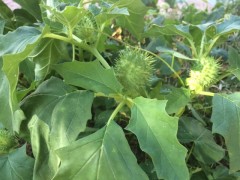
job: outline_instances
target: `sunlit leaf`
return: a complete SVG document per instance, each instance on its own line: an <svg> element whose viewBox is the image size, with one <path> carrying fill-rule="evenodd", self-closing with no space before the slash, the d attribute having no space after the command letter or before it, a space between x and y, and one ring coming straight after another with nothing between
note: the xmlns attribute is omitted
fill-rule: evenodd
<svg viewBox="0 0 240 180"><path fill-rule="evenodd" d="M87 120L91 119L91 109L93 98L93 93L85 91L80 91L63 83L63 81L57 78L52 78L46 81L45 81L37 88L35 92L30 95L26 98L24 100L21 107L24 111L28 119L29 119L36 115L49 126L50 132L50 138L52 149L56 149L67 145L75 140L80 132L84 131L86 126Z"/></svg>
<svg viewBox="0 0 240 180"><path fill-rule="evenodd" d="M92 90L96 92L101 92L106 94L117 93L121 92L122 87L115 77L113 69L104 69L101 64L97 61L89 62L78 62L74 61L76 62L69 62L57 65L54 66L54 69L62 76L66 83L84 88L88 90Z"/></svg>
<svg viewBox="0 0 240 180"><path fill-rule="evenodd" d="M139 97L134 100L134 105L131 111L131 119L127 129L134 133L137 137L140 144L141 149L148 154L149 154L152 159L156 171L159 178L170 179L188 179L189 175L187 167L185 162L185 158L187 151L177 140L178 120L177 118L169 116L165 110L167 101L164 100L162 101L154 99L148 99L141 97Z"/></svg>
<svg viewBox="0 0 240 180"><path fill-rule="evenodd" d="M59 63L57 62L69 60L68 51L66 44L58 40L50 39L45 39L41 41L31 54L30 56L34 62L35 64L35 79L36 81L43 80L49 72L50 74L51 69L51 65L54 64Z"/></svg>
<svg viewBox="0 0 240 180"><path fill-rule="evenodd" d="M73 143L69 146L56 151L61 160L61 166L54 179L55 180L69 179L73 180L84 179L95 179L99 180L114 179L118 180L123 179L148 179L146 175L143 171L138 165L136 159L133 154L126 140L123 132L121 128L116 124L112 122L95 133L79 140Z"/></svg>

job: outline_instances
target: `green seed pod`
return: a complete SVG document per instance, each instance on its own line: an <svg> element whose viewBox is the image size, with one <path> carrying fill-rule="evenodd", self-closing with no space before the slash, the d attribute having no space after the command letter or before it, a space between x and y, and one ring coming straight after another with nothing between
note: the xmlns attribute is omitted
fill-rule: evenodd
<svg viewBox="0 0 240 180"><path fill-rule="evenodd" d="M9 152L13 149L18 145L18 143L14 135L12 134L8 131L4 129L0 129L0 154L4 154Z"/></svg>
<svg viewBox="0 0 240 180"><path fill-rule="evenodd" d="M215 59L211 57L205 57L207 58L202 58L192 69L190 72L190 77L186 79L186 82L189 87L190 90L193 90L197 92L200 91L204 90L204 88L206 88L212 85L216 79L219 69L219 65Z"/></svg>
<svg viewBox="0 0 240 180"><path fill-rule="evenodd" d="M97 36L97 26L93 15L89 13L89 14L81 18L81 19L77 25L74 29L73 33L78 37L83 40L87 42L92 43L96 40Z"/></svg>
<svg viewBox="0 0 240 180"><path fill-rule="evenodd" d="M134 98L140 95L144 95L145 94L146 86L149 85L149 81L152 75L153 71L152 62L153 64L153 58L147 55L147 53L144 53L139 50L126 49L121 52L119 58L116 63L115 68L115 72L118 79L123 86L124 88L124 92L126 95Z"/></svg>

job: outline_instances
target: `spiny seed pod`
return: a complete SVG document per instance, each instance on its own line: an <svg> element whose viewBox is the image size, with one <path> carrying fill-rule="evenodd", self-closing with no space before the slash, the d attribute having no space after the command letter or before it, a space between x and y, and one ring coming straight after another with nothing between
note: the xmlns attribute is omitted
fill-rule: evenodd
<svg viewBox="0 0 240 180"><path fill-rule="evenodd" d="M147 53L144 53L139 50L126 49L121 52L119 58L116 63L115 68L115 72L118 79L123 86L124 88L124 92L126 95L134 98L140 95L144 95L146 86L149 85L149 81L153 72L153 66L152 68L153 58L147 55Z"/></svg>
<svg viewBox="0 0 240 180"><path fill-rule="evenodd" d="M73 33L78 37L83 40L87 42L92 43L96 40L97 36L97 31L96 33L97 26L94 17L90 13L87 15L82 17L78 24L77 25L74 29Z"/></svg>
<svg viewBox="0 0 240 180"><path fill-rule="evenodd" d="M0 129L0 154L4 154L9 152L11 149L15 148L18 144L18 143L14 135L8 131L4 129Z"/></svg>
<svg viewBox="0 0 240 180"><path fill-rule="evenodd" d="M201 59L200 59L198 63L194 66L190 72L190 77L186 79L186 82L189 87L189 89L198 92L203 90L213 84L216 79L220 67L216 60L214 58L210 57L206 57Z"/></svg>

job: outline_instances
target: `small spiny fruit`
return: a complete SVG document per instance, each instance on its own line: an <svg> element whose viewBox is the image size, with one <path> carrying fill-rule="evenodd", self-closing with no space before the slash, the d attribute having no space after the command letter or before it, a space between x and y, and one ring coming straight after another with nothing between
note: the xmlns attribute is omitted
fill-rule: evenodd
<svg viewBox="0 0 240 180"><path fill-rule="evenodd" d="M153 73L153 69L152 64L154 59L146 54L148 53L144 53L139 50L134 50L127 48L121 52L119 58L116 62L115 68L115 72L118 79L123 86L124 88L124 93L128 96L133 98L145 94L147 85L149 85L149 81Z"/></svg>
<svg viewBox="0 0 240 180"><path fill-rule="evenodd" d="M220 66L219 65L215 59L211 57L203 57L205 58L201 58L195 66L194 66L190 72L190 77L186 79L186 82L189 87L189 89L194 91L196 92L203 91L205 87L206 88L207 88L213 84L216 79L217 76L219 71Z"/></svg>
<svg viewBox="0 0 240 180"><path fill-rule="evenodd" d="M5 154L9 152L13 149L18 145L18 143L15 136L12 133L5 129L0 129L0 154Z"/></svg>
<svg viewBox="0 0 240 180"><path fill-rule="evenodd" d="M81 18L81 19L77 25L74 29L74 34L81 39L87 42L92 43L96 40L97 36L97 26L93 15L89 13Z"/></svg>

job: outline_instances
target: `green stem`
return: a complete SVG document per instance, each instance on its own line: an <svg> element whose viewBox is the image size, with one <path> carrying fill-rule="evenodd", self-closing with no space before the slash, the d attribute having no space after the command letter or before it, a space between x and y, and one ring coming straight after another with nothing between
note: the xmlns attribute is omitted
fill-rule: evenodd
<svg viewBox="0 0 240 180"><path fill-rule="evenodd" d="M101 63L106 69L110 69L111 68L104 58L101 55L97 50L96 48L92 47L87 44L83 43L81 39L80 39L74 35L72 35L73 39L70 39L66 37L52 33L49 33L45 35L42 37L47 38L51 38L61 40L65 42L70 43L79 47L92 53Z"/></svg>
<svg viewBox="0 0 240 180"><path fill-rule="evenodd" d="M107 127L110 123L115 117L125 104L125 100L122 100L120 103L113 112L108 120L107 125Z"/></svg>
<svg viewBox="0 0 240 180"><path fill-rule="evenodd" d="M189 152L186 158L186 161L187 163L193 151L194 147L194 143L193 143Z"/></svg>
<svg viewBox="0 0 240 180"><path fill-rule="evenodd" d="M214 96L214 93L210 92L203 91L199 91L195 93L199 94L197 95L203 95L210 96Z"/></svg>
<svg viewBox="0 0 240 180"><path fill-rule="evenodd" d="M72 44L72 61L75 61L75 45Z"/></svg>
<svg viewBox="0 0 240 180"><path fill-rule="evenodd" d="M192 56L194 57L198 57L198 54L193 41L187 38L188 41L190 45L193 52Z"/></svg>
<svg viewBox="0 0 240 180"><path fill-rule="evenodd" d="M180 84L181 83L184 87L185 85L183 81L176 71L170 66L172 65L170 65L163 59L159 56L151 52L144 49L141 49L144 51L150 54L163 62L174 74L179 80Z"/></svg>
<svg viewBox="0 0 240 180"><path fill-rule="evenodd" d="M201 57L202 56L205 42L206 35L204 31L201 41L201 43L199 57Z"/></svg>
<svg viewBox="0 0 240 180"><path fill-rule="evenodd" d="M84 58L83 51L81 48L78 48L79 54L79 60L84 62Z"/></svg>
<svg viewBox="0 0 240 180"><path fill-rule="evenodd" d="M225 72L227 73L223 74L220 76L219 77L216 81L217 82L225 78L226 77L227 77L233 74L232 72Z"/></svg>
<svg viewBox="0 0 240 180"><path fill-rule="evenodd" d="M210 52L217 40L218 40L219 36L217 37L215 37L212 41L205 53L204 56L207 56Z"/></svg>

